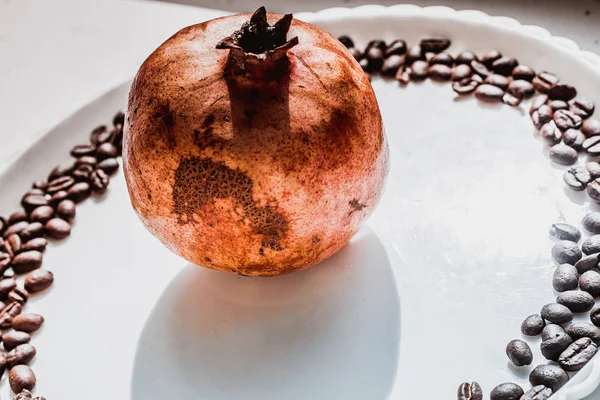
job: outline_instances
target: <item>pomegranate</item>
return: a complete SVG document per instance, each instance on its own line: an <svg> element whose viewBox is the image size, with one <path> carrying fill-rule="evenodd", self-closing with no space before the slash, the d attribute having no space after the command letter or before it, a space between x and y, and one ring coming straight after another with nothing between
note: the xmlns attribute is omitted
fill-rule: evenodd
<svg viewBox="0 0 600 400"><path fill-rule="evenodd" d="M267 14L263 7L251 15L230 16L187 27L176 33L151 54L139 69L130 91L123 152L124 170L132 205L146 227L171 250L195 264L249 276L272 276L300 270L324 260L346 244L376 205L381 194L387 169L388 152L378 104L367 77L342 44L325 30L285 15Z"/></svg>

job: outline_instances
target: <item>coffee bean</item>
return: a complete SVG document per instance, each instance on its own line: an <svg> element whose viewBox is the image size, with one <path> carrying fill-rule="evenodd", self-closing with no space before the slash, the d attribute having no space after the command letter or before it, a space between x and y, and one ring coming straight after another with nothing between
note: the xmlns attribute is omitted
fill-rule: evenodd
<svg viewBox="0 0 600 400"><path fill-rule="evenodd" d="M523 389L518 385L514 383L504 383L495 387L490 394L490 400L519 400L524 394Z"/></svg>
<svg viewBox="0 0 600 400"><path fill-rule="evenodd" d="M63 190L57 192L52 195L49 201L49 203L52 207L56 207L62 200L67 199L68 195L67 191Z"/></svg>
<svg viewBox="0 0 600 400"><path fill-rule="evenodd" d="M90 185L86 182L79 182L70 187L67 192L68 194L68 198L72 200L76 203L82 202L89 197L91 193L91 189Z"/></svg>
<svg viewBox="0 0 600 400"><path fill-rule="evenodd" d="M390 57L392 55L401 55L405 54L407 50L407 46L405 41L403 40L395 40L387 47L385 51L385 55L386 57ZM120 124L123 125L125 124Z"/></svg>
<svg viewBox="0 0 600 400"><path fill-rule="evenodd" d="M588 196L592 199L595 203L600 204L600 178L594 180L588 184L587 189Z"/></svg>
<svg viewBox="0 0 600 400"><path fill-rule="evenodd" d="M47 183L48 182L44 181L39 180L41 181L36 181L32 184L32 188L35 189L40 189L43 191L45 191L46 186L47 188Z"/></svg>
<svg viewBox="0 0 600 400"><path fill-rule="evenodd" d="M562 264L556 268L553 274L553 278L552 283L554 289L558 292L562 292L575 289L578 287L579 279L579 275L576 268L569 264Z"/></svg>
<svg viewBox="0 0 600 400"><path fill-rule="evenodd" d="M600 305L596 305L590 312L590 319L592 323L596 326L600 327Z"/></svg>
<svg viewBox="0 0 600 400"><path fill-rule="evenodd" d="M560 356L558 362L560 366L566 371L579 371L593 358L597 351L597 345L593 343L590 338L585 337L580 339L579 339L570 345Z"/></svg>
<svg viewBox="0 0 600 400"><path fill-rule="evenodd" d="M83 156L81 157L76 159L75 164L75 168L77 168L77 166L84 165L90 165L94 168L97 163L97 158L92 156Z"/></svg>
<svg viewBox="0 0 600 400"><path fill-rule="evenodd" d="M416 61L411 64L410 71L410 75L413 80L424 80L428 75L428 63L425 61Z"/></svg>
<svg viewBox="0 0 600 400"><path fill-rule="evenodd" d="M4 252L0 252L0 271L2 274L7 271L10 265L11 259L10 255L9 254Z"/></svg>
<svg viewBox="0 0 600 400"><path fill-rule="evenodd" d="M45 226L46 231L48 236L54 239L63 239L69 236L71 232L71 225L63 219L59 218L53 218L47 222Z"/></svg>
<svg viewBox="0 0 600 400"><path fill-rule="evenodd" d="M4 243L4 249L11 259L17 254L22 251L22 246L23 248L21 237L17 234L10 234L6 239Z"/></svg>
<svg viewBox="0 0 600 400"><path fill-rule="evenodd" d="M0 235L2 235L4 233L8 226L8 222L5 218L0 216Z"/></svg>
<svg viewBox="0 0 600 400"><path fill-rule="evenodd" d="M28 364L32 361L36 354L36 350L35 347L28 343L25 343L18 346L12 350L7 354L6 361L8 368L11 368L17 365Z"/></svg>
<svg viewBox="0 0 600 400"><path fill-rule="evenodd" d="M25 332L30 333L37 331L41 327L44 322L44 319L41 315L29 313L31 314L22 314L15 316L12 322L12 327L16 330Z"/></svg>
<svg viewBox="0 0 600 400"><path fill-rule="evenodd" d="M546 320L554 324L563 324L572 321L573 317L572 311L564 305L555 303L551 303L544 306L541 310L540 315Z"/></svg>
<svg viewBox="0 0 600 400"><path fill-rule="evenodd" d="M532 388L523 395L520 400L548 400L553 393L552 389L549 388L543 385L539 385Z"/></svg>
<svg viewBox="0 0 600 400"><path fill-rule="evenodd" d="M492 85L488 84L481 84L476 88L475 93L475 97L481 101L486 102L496 102L501 101L505 93L502 89Z"/></svg>
<svg viewBox="0 0 600 400"><path fill-rule="evenodd" d="M508 92L518 98L522 99L531 97L535 93L533 85L529 82L525 80L513 80L508 86Z"/></svg>
<svg viewBox="0 0 600 400"><path fill-rule="evenodd" d="M568 146L563 143L559 143L551 147L549 153L549 158L554 162L561 165L571 165L577 162L578 154L576 150Z"/></svg>
<svg viewBox="0 0 600 400"><path fill-rule="evenodd" d="M93 172L94 168L93 166L87 164L83 164L76 167L72 173L72 175L76 182L80 182L89 181L91 173Z"/></svg>
<svg viewBox="0 0 600 400"><path fill-rule="evenodd" d="M390 55L384 62L381 71L382 75L387 76L395 76L399 68L405 64L405 55ZM118 163L114 157L111 157L101 161L97 166L97 168L101 169L108 173L109 173L103 166L103 162L110 160L115 160L108 163L116 163L118 169Z"/></svg>
<svg viewBox="0 0 600 400"><path fill-rule="evenodd" d="M584 191L588 183L593 179L586 168L581 166L575 166L566 171L563 176L564 181L572 190L579 191Z"/></svg>
<svg viewBox="0 0 600 400"><path fill-rule="evenodd" d="M463 80L453 82L452 85L453 90L460 95L466 95L474 92L481 83L482 79L479 75L475 75L468 78L462 79Z"/></svg>
<svg viewBox="0 0 600 400"><path fill-rule="evenodd" d="M424 53L439 53L445 50L450 47L451 43L450 39L444 38L430 38L421 40L420 45L421 48Z"/></svg>
<svg viewBox="0 0 600 400"><path fill-rule="evenodd" d="M523 335L530 336L536 336L540 334L545 326L545 322L543 318L538 314L532 314L525 319L521 325L521 331Z"/></svg>
<svg viewBox="0 0 600 400"><path fill-rule="evenodd" d="M550 89L549 94L550 99L566 101L569 101L576 97L578 91L573 86L566 84L559 84L561 83L555 85Z"/></svg>
<svg viewBox="0 0 600 400"><path fill-rule="evenodd" d="M501 57L493 62L491 68L495 73L506 76L510 76L515 67L519 65L517 59L505 57Z"/></svg>
<svg viewBox="0 0 600 400"><path fill-rule="evenodd" d="M29 193L22 197L21 204L27 213L31 213L34 209L40 206L49 204L44 194L36 194Z"/></svg>
<svg viewBox="0 0 600 400"><path fill-rule="evenodd" d="M10 370L9 375L9 383L11 388L14 393L18 393L25 389L30 390L34 390L36 383L36 377L34 373L29 366L25 365L18 365Z"/></svg>
<svg viewBox="0 0 600 400"><path fill-rule="evenodd" d="M413 62L421 60L425 60L425 56L424 53L419 45L412 45L407 49L406 56L406 60L408 64L412 64Z"/></svg>
<svg viewBox="0 0 600 400"><path fill-rule="evenodd" d="M112 174L118 170L119 166L118 160L115 158L108 158L104 160L97 164L97 168L102 170L108 174ZM390 57L386 62L391 58L393 57ZM384 64L384 70L385 68L385 62ZM383 74L383 69L382 72Z"/></svg>
<svg viewBox="0 0 600 400"><path fill-rule="evenodd" d="M586 164L586 168L590 174L593 180L594 179L600 177L600 164L596 161L592 161L587 163Z"/></svg>
<svg viewBox="0 0 600 400"><path fill-rule="evenodd" d="M582 258L582 253L577 244L570 241L561 240L556 243L552 249L552 255L555 260L560 264L569 264L573 265Z"/></svg>
<svg viewBox="0 0 600 400"><path fill-rule="evenodd" d="M54 280L53 273L46 270L39 269L30 272L25 276L24 286L27 291L31 293L36 293L42 291L46 289L52 285Z"/></svg>
<svg viewBox="0 0 600 400"><path fill-rule="evenodd" d="M600 252L600 235L593 235L585 240L582 244L582 251L587 255Z"/></svg>
<svg viewBox="0 0 600 400"><path fill-rule="evenodd" d="M98 143L97 139L99 134L106 132L108 128L104 125L97 126L99 127L94 128L90 134L90 141L92 144L96 144Z"/></svg>
<svg viewBox="0 0 600 400"><path fill-rule="evenodd" d="M28 300L30 295L29 294L25 289L18 287L16 287L8 294L7 299L10 302L16 302L22 305L24 305Z"/></svg>
<svg viewBox="0 0 600 400"><path fill-rule="evenodd" d="M498 74L493 74L491 75L490 75L484 79L484 83L492 85L500 88L504 90L508 89L509 84L510 82L509 78L506 77Z"/></svg>
<svg viewBox="0 0 600 400"><path fill-rule="evenodd" d="M589 154L593 154L591 155L598 154L600 151L600 136L592 136L584 141L582 145L582 148Z"/></svg>
<svg viewBox="0 0 600 400"><path fill-rule="evenodd" d="M579 283L581 290L587 292L594 297L600 297L600 274L594 271L587 271L583 273L579 279Z"/></svg>
<svg viewBox="0 0 600 400"><path fill-rule="evenodd" d="M20 253L13 258L12 263L12 267L14 271L18 274L26 273L36 269L40 268L42 261L42 253L38 251L26 251Z"/></svg>
<svg viewBox="0 0 600 400"><path fill-rule="evenodd" d="M577 322L572 324L569 328L567 332L572 339L575 340L586 337L591 339L596 345L600 345L600 329L594 325L584 322Z"/></svg>
<svg viewBox="0 0 600 400"><path fill-rule="evenodd" d="M531 114L531 118L534 125L538 130L544 125L552 121L553 119L553 113L549 106L543 105L536 110Z"/></svg>
<svg viewBox="0 0 600 400"><path fill-rule="evenodd" d="M0 298L4 298L16 287L16 283L15 279L10 278L12 279L4 279L0 280Z"/></svg>
<svg viewBox="0 0 600 400"><path fill-rule="evenodd" d="M74 178L70 176L63 176L50 181L48 186L46 190L51 195L64 190L68 190L75 182Z"/></svg>
<svg viewBox="0 0 600 400"><path fill-rule="evenodd" d="M434 55L429 62L430 65L434 65L441 64L451 67L452 67L454 63L454 59L453 58L449 53L444 52Z"/></svg>
<svg viewBox="0 0 600 400"><path fill-rule="evenodd" d="M582 274L591 269L596 268L600 266L600 260L599 258L600 254L591 254L593 255L586 256L581 259L576 263L575 262L575 267L581 275Z"/></svg>
<svg viewBox="0 0 600 400"><path fill-rule="evenodd" d="M593 297L588 293L583 291L573 290L569 290L571 291L566 291L559 294L556 301L557 303L565 306L570 309L574 313L580 313L589 311L594 307L595 301Z"/></svg>
<svg viewBox="0 0 600 400"><path fill-rule="evenodd" d="M529 67L524 65L518 65L513 69L512 74L514 80L522 80L530 82L534 79L535 75L535 71Z"/></svg>
<svg viewBox="0 0 600 400"><path fill-rule="evenodd" d="M457 55L455 59L456 64L465 64L470 65L471 62L475 60L476 62L478 59L477 55L474 52L466 50L468 51L464 51Z"/></svg>
<svg viewBox="0 0 600 400"><path fill-rule="evenodd" d="M505 93L502 99L503 103L510 106L514 107L519 106L522 100L522 97L518 97L510 93Z"/></svg>
<svg viewBox="0 0 600 400"><path fill-rule="evenodd" d="M472 61L470 65L474 73L475 73L485 79L487 77L491 75L492 73L484 64L474 60L475 61Z"/></svg>
<svg viewBox="0 0 600 400"><path fill-rule="evenodd" d="M372 47L364 53L369 62L368 67L368 72L379 72L383 66L384 56L384 51L377 47ZM97 148L97 159L100 160L111 157L115 157L117 153L115 146L110 143L104 143ZM87 164L95 166L96 162Z"/></svg>
<svg viewBox="0 0 600 400"><path fill-rule="evenodd" d="M543 385L550 388L553 392L557 391L568 382L569 378L568 374L563 369L558 366L549 364L540 365L533 369L529 376L530 383L534 386Z"/></svg>
<svg viewBox="0 0 600 400"><path fill-rule="evenodd" d="M570 147L576 150L582 150L583 144L586 139L585 135L579 130L575 129L569 129L563 133L563 142Z"/></svg>
<svg viewBox="0 0 600 400"><path fill-rule="evenodd" d="M508 357L514 365L519 366L523 366L530 365L533 360L533 355L531 349L527 343L522 340L516 339L508 343L506 349L506 353Z"/></svg>
<svg viewBox="0 0 600 400"><path fill-rule="evenodd" d="M25 332L17 331L13 331L7 332L2 335L2 340L4 347L8 352L23 344L30 342L31 338L30 334Z"/></svg>
<svg viewBox="0 0 600 400"><path fill-rule="evenodd" d="M561 109L565 109L565 110L569 108L568 104L564 101L560 100L551 100L548 104L552 111L556 111Z"/></svg>
<svg viewBox="0 0 600 400"><path fill-rule="evenodd" d="M7 238L11 235L14 234L19 234L26 229L29 225L30 224L26 221L21 221L14 224L10 225L4 233L2 237Z"/></svg>
<svg viewBox="0 0 600 400"><path fill-rule="evenodd" d="M545 341L558 338L562 335L566 333L565 329L561 326L556 324L547 324L543 329L541 334L542 340L543 341Z"/></svg>
<svg viewBox="0 0 600 400"><path fill-rule="evenodd" d="M395 78L400 84L405 85L409 83L410 81L410 76L409 71L410 73L410 68L400 67L397 72Z"/></svg>
<svg viewBox="0 0 600 400"><path fill-rule="evenodd" d="M585 215L582 221L583 228L592 233L599 234L600 234L600 212L592 212Z"/></svg>
<svg viewBox="0 0 600 400"><path fill-rule="evenodd" d="M585 137L591 137L600 135L600 120L596 119L588 119L583 122L581 128L582 132L587 136Z"/></svg>
<svg viewBox="0 0 600 400"><path fill-rule="evenodd" d="M62 201L57 207L56 212L58 217L66 221L70 221L74 219L76 215L76 204L71 200L67 199Z"/></svg>
<svg viewBox="0 0 600 400"><path fill-rule="evenodd" d="M95 155L96 151L96 146L91 144L86 144L82 145L77 145L73 147L70 153L72 156L76 158L84 156L91 156Z"/></svg>
<svg viewBox="0 0 600 400"><path fill-rule="evenodd" d="M570 107L570 109L574 114L579 116L583 119L587 119L593 115L595 108L595 106L593 102L587 99L580 98L573 101Z"/></svg>
<svg viewBox="0 0 600 400"><path fill-rule="evenodd" d="M582 121L580 117L579 117L567 110L558 110L553 114L553 119L557 127L563 132L569 129L578 129L582 126Z"/></svg>
<svg viewBox="0 0 600 400"><path fill-rule="evenodd" d="M471 67L467 64L459 64L452 69L452 72L451 77L452 81L459 81L463 79L468 78L472 75L472 71Z"/></svg>
<svg viewBox="0 0 600 400"><path fill-rule="evenodd" d="M36 250L34 251L44 252L46 248L48 242L46 238L41 237L39 238L35 238L28 241L22 246L22 251L29 251Z"/></svg>
<svg viewBox="0 0 600 400"><path fill-rule="evenodd" d="M35 238L43 236L44 232L44 226L42 223L38 222L31 222L20 234L20 235L23 241L27 241L32 239Z"/></svg>
<svg viewBox="0 0 600 400"><path fill-rule="evenodd" d="M571 225L563 223L554 223L549 233L554 237L561 240L568 240L574 242L578 242L581 238L581 233L578 229Z"/></svg>
<svg viewBox="0 0 600 400"><path fill-rule="evenodd" d="M428 74L431 79L438 82L444 82L450 80L452 72L451 67L443 64L436 64L430 66L428 70Z"/></svg>
<svg viewBox="0 0 600 400"><path fill-rule="evenodd" d="M548 97L547 95L543 94L534 97L528 114L532 115L535 111L539 110L540 106L547 105Z"/></svg>
<svg viewBox="0 0 600 400"><path fill-rule="evenodd" d="M54 210L51 206L47 205L43 205L34 209L31 213L29 219L33 222L37 222L44 223L53 216L54 212Z"/></svg>
<svg viewBox="0 0 600 400"><path fill-rule="evenodd" d="M502 55L499 51L493 50L492 50L483 55L480 60L482 64L484 64L486 67L491 68L494 62L502 57Z"/></svg>
<svg viewBox="0 0 600 400"><path fill-rule="evenodd" d="M351 48L355 46L353 41L350 37L346 35L341 35L343 36L339 36L338 39L346 48Z"/></svg>
<svg viewBox="0 0 600 400"><path fill-rule="evenodd" d="M363 57L363 54L359 49L355 48L352 48L348 49L349 52L353 57L356 61L360 61ZM112 135L112 133L108 131L107 131L103 134L98 136L98 142L97 144L103 143L111 139Z"/></svg>
<svg viewBox="0 0 600 400"><path fill-rule="evenodd" d="M481 387L478 382L472 381L474 382L465 382L460 385L457 392L457 400L483 400L483 393Z"/></svg>
<svg viewBox="0 0 600 400"><path fill-rule="evenodd" d="M559 80L557 76L553 74L544 71L538 74L532 81L536 89L537 90L542 93L548 93L553 86L557 84Z"/></svg>
<svg viewBox="0 0 600 400"><path fill-rule="evenodd" d="M555 125L553 121L550 121L542 126L540 130L540 136L547 144L551 146L559 143L562 139L562 134Z"/></svg>
<svg viewBox="0 0 600 400"><path fill-rule="evenodd" d="M63 164L59 165L54 168L51 172L48 177L48 181L49 183L54 180L60 177L66 176L67 175L73 170L75 161L73 160Z"/></svg>
<svg viewBox="0 0 600 400"><path fill-rule="evenodd" d="M559 333L556 337L545 340L541 343L540 347L542 355L548 360L557 361L561 354L573 341L571 337L566 333Z"/></svg>
<svg viewBox="0 0 600 400"><path fill-rule="evenodd" d="M118 155L117 148L111 143L104 143L97 147L97 155L96 155L98 162L108 158L113 158ZM384 55L378 50L377 54L373 54L373 49L367 56L370 60L372 62L377 59L378 71L382 68L384 57Z"/></svg>
<svg viewBox="0 0 600 400"><path fill-rule="evenodd" d="M6 329L12 326L13 319L17 316L22 312L22 305L17 302L12 302L0 311L0 329Z"/></svg>

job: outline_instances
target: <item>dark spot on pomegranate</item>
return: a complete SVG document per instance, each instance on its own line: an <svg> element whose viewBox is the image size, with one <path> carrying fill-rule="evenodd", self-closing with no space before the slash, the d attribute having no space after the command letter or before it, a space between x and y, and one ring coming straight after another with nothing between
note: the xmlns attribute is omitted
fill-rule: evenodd
<svg viewBox="0 0 600 400"><path fill-rule="evenodd" d="M368 206L364 205L366 204L360 203L358 199L355 198L350 201L349 200L349 204L352 209L349 213L349 215L356 211L361 211Z"/></svg>
<svg viewBox="0 0 600 400"><path fill-rule="evenodd" d="M320 242L322 240L317 236L313 236L312 239L312 243L314 243L315 244Z"/></svg>
<svg viewBox="0 0 600 400"><path fill-rule="evenodd" d="M245 219L254 233L262 236L261 246L277 251L283 250L281 241L285 239L288 228L288 222L277 206L269 205L262 207L256 204L253 198L254 183L246 174L238 169L231 169L222 162L214 162L211 158L190 157L182 159L175 173L175 178L173 186L173 212L179 216L179 222L184 224L192 220L192 215L205 206L213 204L216 199L232 198L243 211Z"/></svg>
<svg viewBox="0 0 600 400"><path fill-rule="evenodd" d="M206 262L211 262L212 261L209 257L205 256L204 258Z"/></svg>
<svg viewBox="0 0 600 400"><path fill-rule="evenodd" d="M176 148L176 142L175 133L173 132L173 128L175 124L174 116L170 108L166 105L160 105L154 113L154 117L160 120L165 128L168 141L168 145L170 149Z"/></svg>

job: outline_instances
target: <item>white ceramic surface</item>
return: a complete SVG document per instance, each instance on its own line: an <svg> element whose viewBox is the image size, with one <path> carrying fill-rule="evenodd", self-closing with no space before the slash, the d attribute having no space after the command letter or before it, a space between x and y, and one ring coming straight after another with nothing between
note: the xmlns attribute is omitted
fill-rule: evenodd
<svg viewBox="0 0 600 400"><path fill-rule="evenodd" d="M195 267L169 253L145 231L130 208L122 174L114 178L107 196L81 205L71 239L47 249L45 265L56 273L56 285L27 308L45 315L48 321L33 342L40 349L33 366L39 377L40 393L51 399L116 399L151 400L168 398L237 399L363 399L452 398L461 380L476 379L488 390L503 381L525 382L528 370L509 367L503 345L518 336L521 320L552 300L549 225L563 220L577 225L587 210L596 208L582 195L565 190L561 177L565 168L551 164L543 143L535 136L524 105L517 109L481 105L473 99L457 100L449 85L428 82L401 89L394 82L373 81L381 105L393 157L386 194L368 225L346 248L319 267L285 277L265 279L242 278ZM352 10L340 9L296 16L316 23L336 34L350 33L361 45L371 38L403 38L413 43L424 36L441 35L453 38L452 51L498 49L535 68L552 70L600 105L600 58L578 50L572 42L551 37L544 29L520 26L516 21L438 7L425 9L407 6L386 9L374 6ZM1 175L0 212L10 213L28 182L43 178L49 169L64 158L70 146L86 140L88 131L98 123L108 122L115 110L125 107L127 83L90 104L46 135ZM555 398L573 400L588 395L599 381L598 363L591 363ZM542 362L538 341L530 339L538 362ZM8 399L8 386L3 382L0 394Z"/></svg>

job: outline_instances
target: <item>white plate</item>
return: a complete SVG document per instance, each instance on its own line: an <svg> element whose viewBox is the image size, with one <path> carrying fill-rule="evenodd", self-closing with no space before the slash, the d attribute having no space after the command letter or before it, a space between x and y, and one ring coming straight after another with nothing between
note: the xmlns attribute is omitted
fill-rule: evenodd
<svg viewBox="0 0 600 400"><path fill-rule="evenodd" d="M32 365L38 376L39 393L50 399L119 399L146 400L199 398L212 400L233 399L452 399L460 382L471 379L479 381L487 393L500 382L515 381L525 385L529 368L511 368L503 350L509 340L520 337L520 321L553 300L550 224L562 220L579 225L582 216L593 206L583 195L565 191L561 176L565 168L550 164L544 144L535 136L525 105L518 108L481 106L475 99L457 101L449 85L428 82L401 89L394 82L373 81L380 102L392 153L387 190L381 204L365 228L346 248L319 267L289 276L268 279L246 278L198 268L171 254L141 226L129 204L121 172L113 180L106 198L90 200L80 207L71 238L46 250L45 266L56 274L55 286L28 306L28 311L44 313L48 322L34 340L39 354ZM578 50L576 44L506 18L491 18L479 12L435 8L366 6L356 9L334 9L315 14L301 14L296 17L315 22L337 35L350 33L361 46L370 38L418 40L430 36L447 36L453 39L452 51L497 49L536 69L553 71L600 105L600 57ZM43 178L54 165L64 160L71 146L86 141L88 132L97 124L109 122L115 110L124 108L129 84L124 84L81 109L35 144L0 176L0 213L9 214L30 182ZM587 366L556 398L574 400L588 395L600 381L600 366L597 361ZM543 362L538 341L530 339L538 363ZM6 378L0 387L3 398L9 398Z"/></svg>

